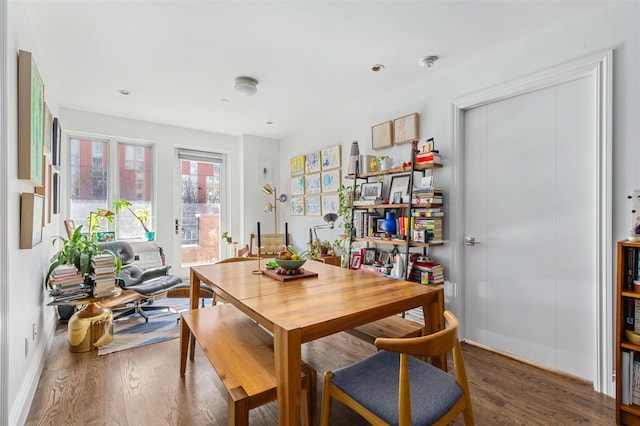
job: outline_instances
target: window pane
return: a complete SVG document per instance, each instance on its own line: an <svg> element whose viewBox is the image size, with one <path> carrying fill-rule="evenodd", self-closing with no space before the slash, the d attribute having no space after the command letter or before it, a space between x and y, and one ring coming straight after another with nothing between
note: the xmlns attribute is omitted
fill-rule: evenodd
<svg viewBox="0 0 640 426"><path fill-rule="evenodd" d="M95 212L99 208L108 209L107 190L108 168L107 143L103 141L70 138L70 177L69 181L70 209L69 218L75 222L76 227L84 224L84 230L88 230L88 217L90 212ZM105 230L109 228L105 221L101 229Z"/></svg>
<svg viewBox="0 0 640 426"><path fill-rule="evenodd" d="M152 147L119 143L119 185L118 198L125 199L133 204L131 208L137 215L143 211L147 211L149 219L144 223L150 232L154 230L153 222L152 183ZM130 211L122 211L118 216L118 238L132 238L141 237L146 240L145 230Z"/></svg>

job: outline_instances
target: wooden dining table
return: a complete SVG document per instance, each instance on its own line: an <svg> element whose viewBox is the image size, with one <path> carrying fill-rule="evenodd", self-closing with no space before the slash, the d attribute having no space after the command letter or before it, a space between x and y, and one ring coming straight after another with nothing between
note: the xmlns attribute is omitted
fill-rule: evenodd
<svg viewBox="0 0 640 426"><path fill-rule="evenodd" d="M279 425L296 425L300 424L301 372L301 347L303 343L343 331L418 307L422 307L425 321L424 335L444 328L444 293L441 287L425 285L309 261L303 266L307 272L316 272L317 276L297 279L283 282L262 273L266 262L252 261L214 264L190 267L190 309L198 309L199 283L204 282L213 288L217 294L273 333L277 380Z"/></svg>

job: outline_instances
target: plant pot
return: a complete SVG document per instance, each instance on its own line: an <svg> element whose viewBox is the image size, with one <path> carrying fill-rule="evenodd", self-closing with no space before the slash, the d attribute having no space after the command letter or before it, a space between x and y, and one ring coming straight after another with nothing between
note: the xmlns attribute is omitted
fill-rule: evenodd
<svg viewBox="0 0 640 426"><path fill-rule="evenodd" d="M629 241L633 241L636 242L640 241L640 234L630 234L628 238Z"/></svg>
<svg viewBox="0 0 640 426"><path fill-rule="evenodd" d="M155 231L148 231L150 232L146 232L146 237L148 241L154 241L155 237Z"/></svg>

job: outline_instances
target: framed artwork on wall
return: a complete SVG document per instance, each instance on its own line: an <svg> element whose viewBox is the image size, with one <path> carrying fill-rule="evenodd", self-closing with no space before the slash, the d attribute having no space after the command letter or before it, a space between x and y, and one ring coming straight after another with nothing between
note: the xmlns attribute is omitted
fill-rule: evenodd
<svg viewBox="0 0 640 426"><path fill-rule="evenodd" d="M20 50L18 60L18 178L29 180L39 187L43 184L43 171L42 164L43 160L44 122L44 85L30 52Z"/></svg>
<svg viewBox="0 0 640 426"><path fill-rule="evenodd" d="M293 216L300 216L304 215L305 212L304 207L304 197L291 197L290 204L291 209L289 213Z"/></svg>
<svg viewBox="0 0 640 426"><path fill-rule="evenodd" d="M340 186L341 182L341 176L340 169L334 169L336 170L323 171L321 175L321 180L322 192L325 193L337 192Z"/></svg>
<svg viewBox="0 0 640 426"><path fill-rule="evenodd" d="M394 119L394 140L395 144L407 143L418 139L418 113L413 113L408 115Z"/></svg>
<svg viewBox="0 0 640 426"><path fill-rule="evenodd" d="M320 155L320 151L316 151L305 155L305 174L317 173L321 170Z"/></svg>
<svg viewBox="0 0 640 426"><path fill-rule="evenodd" d="M322 215L329 213L337 213L339 206L339 198L337 194L331 195L322 195Z"/></svg>
<svg viewBox="0 0 640 426"><path fill-rule="evenodd" d="M321 196L306 196L305 199L305 215L310 216L321 216Z"/></svg>
<svg viewBox="0 0 640 426"><path fill-rule="evenodd" d="M292 177L290 180L290 195L294 196L295 195L304 195L305 189L305 177L303 176L295 176L297 177Z"/></svg>
<svg viewBox="0 0 640 426"><path fill-rule="evenodd" d="M59 169L61 161L61 128L59 118L55 117L53 120L52 145L52 165L58 169Z"/></svg>
<svg viewBox="0 0 640 426"><path fill-rule="evenodd" d="M290 159L290 176L293 176L304 175L305 171L305 156L303 155L299 155L301 156L297 156Z"/></svg>
<svg viewBox="0 0 640 426"><path fill-rule="evenodd" d="M328 170L337 168L341 167L341 145L337 145L332 147L321 150L321 166L322 170Z"/></svg>
<svg viewBox="0 0 640 426"><path fill-rule="evenodd" d="M30 249L42 242L42 233L44 202L44 197L34 193L22 193L21 198L20 227L20 249Z"/></svg>
<svg viewBox="0 0 640 426"><path fill-rule="evenodd" d="M60 173L53 173L53 191L52 197L53 201L52 214L60 214L60 189L61 191L60 182Z"/></svg>
<svg viewBox="0 0 640 426"><path fill-rule="evenodd" d="M309 195L312 194L321 194L321 185L320 172L315 174L307 175L305 177L305 194Z"/></svg>
<svg viewBox="0 0 640 426"><path fill-rule="evenodd" d="M386 148L392 146L393 142L393 124L390 120L382 123L372 126L371 130L372 138L372 146L373 150Z"/></svg>

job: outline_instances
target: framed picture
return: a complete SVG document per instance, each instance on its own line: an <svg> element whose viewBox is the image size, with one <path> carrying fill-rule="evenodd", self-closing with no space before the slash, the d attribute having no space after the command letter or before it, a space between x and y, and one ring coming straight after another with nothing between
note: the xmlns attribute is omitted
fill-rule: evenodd
<svg viewBox="0 0 640 426"><path fill-rule="evenodd" d="M341 145L337 145L332 147L321 150L321 166L322 170L326 170L333 169L341 167Z"/></svg>
<svg viewBox="0 0 640 426"><path fill-rule="evenodd" d="M426 240L426 232L423 230L414 230L413 233L413 241L418 242L425 242Z"/></svg>
<svg viewBox="0 0 640 426"><path fill-rule="evenodd" d="M389 257L390 259L389 252L385 251L381 251L380 254L379 258L379 262L383 264L381 265L385 265L389 263Z"/></svg>
<svg viewBox="0 0 640 426"><path fill-rule="evenodd" d="M337 213L339 206L339 198L337 194L331 195L322 195L322 215L329 213Z"/></svg>
<svg viewBox="0 0 640 426"><path fill-rule="evenodd" d="M96 237L99 243L100 242L110 242L115 241L115 232L113 231L98 231L100 232L96 232Z"/></svg>
<svg viewBox="0 0 640 426"><path fill-rule="evenodd" d="M304 215L305 212L304 207L304 197L298 197L300 196L296 197L291 197L290 202L290 214L293 216L300 216Z"/></svg>
<svg viewBox="0 0 640 426"><path fill-rule="evenodd" d="M44 125L44 85L30 52L20 50L18 60L18 178L29 180L39 187L43 184L43 170L42 163L44 159L43 155Z"/></svg>
<svg viewBox="0 0 640 426"><path fill-rule="evenodd" d="M321 196L306 196L305 199L305 215L310 216L321 216Z"/></svg>
<svg viewBox="0 0 640 426"><path fill-rule="evenodd" d="M418 113L414 113L398 118L394 119L394 143L397 144L407 143L412 141L418 139Z"/></svg>
<svg viewBox="0 0 640 426"><path fill-rule="evenodd" d="M385 233L385 232L382 225L384 223L385 219L386 218L377 218L376 221L376 233Z"/></svg>
<svg viewBox="0 0 640 426"><path fill-rule="evenodd" d="M340 186L341 182L341 173L339 169L334 169L336 170L324 171L321 174L321 187L323 193L337 192Z"/></svg>
<svg viewBox="0 0 640 426"><path fill-rule="evenodd" d="M373 150L386 148L392 146L393 142L393 125L392 121L387 121L382 123L372 126L372 146Z"/></svg>
<svg viewBox="0 0 640 426"><path fill-rule="evenodd" d="M321 194L321 177L319 172L315 174L307 175L305 177L305 194L309 195L312 194Z"/></svg>
<svg viewBox="0 0 640 426"><path fill-rule="evenodd" d="M377 248L363 248L362 251L363 251L362 256L362 264L371 265L376 261Z"/></svg>
<svg viewBox="0 0 640 426"><path fill-rule="evenodd" d="M292 196L297 195L304 195L305 187L305 178L306 177L302 176L291 177L290 188L290 192Z"/></svg>
<svg viewBox="0 0 640 426"><path fill-rule="evenodd" d="M382 182L372 182L370 183L363 183L361 186L361 198L368 200L374 200L381 197L382 189Z"/></svg>
<svg viewBox="0 0 640 426"><path fill-rule="evenodd" d="M408 196L408 192L410 179L410 175L402 175L398 176L392 176L390 187L390 191L389 193L395 201L395 196L396 192L401 192L401 200Z"/></svg>
<svg viewBox="0 0 640 426"><path fill-rule="evenodd" d="M52 165L58 169L61 164L61 132L62 132L59 119L56 116L53 120L52 145Z"/></svg>
<svg viewBox="0 0 640 426"><path fill-rule="evenodd" d="M60 212L60 173L53 173L53 186L52 203L53 201L52 212L54 214L59 214Z"/></svg>
<svg viewBox="0 0 640 426"><path fill-rule="evenodd" d="M316 151L305 155L305 174L316 173L321 170L320 155L320 151Z"/></svg>
<svg viewBox="0 0 640 426"><path fill-rule="evenodd" d="M351 253L350 264L350 268L353 269L360 269L361 263L361 253Z"/></svg>
<svg viewBox="0 0 640 426"><path fill-rule="evenodd" d="M397 191L393 193L392 204L400 204L402 201L402 193L401 191Z"/></svg>
<svg viewBox="0 0 640 426"><path fill-rule="evenodd" d="M69 238L71 238L73 235L75 231L75 225L73 220L65 220L64 223L68 237Z"/></svg>
<svg viewBox="0 0 640 426"><path fill-rule="evenodd" d="M303 155L299 155L301 156L297 156L290 159L290 176L293 176L304 175L305 171L305 156Z"/></svg>
<svg viewBox="0 0 640 426"><path fill-rule="evenodd" d="M21 198L20 225L20 249L30 249L38 244L42 242L42 233L44 202L44 197L34 193L22 193Z"/></svg>
<svg viewBox="0 0 640 426"><path fill-rule="evenodd" d="M49 153L51 152L52 148L53 120L52 115L46 102L44 102L44 139L43 146L44 152Z"/></svg>

